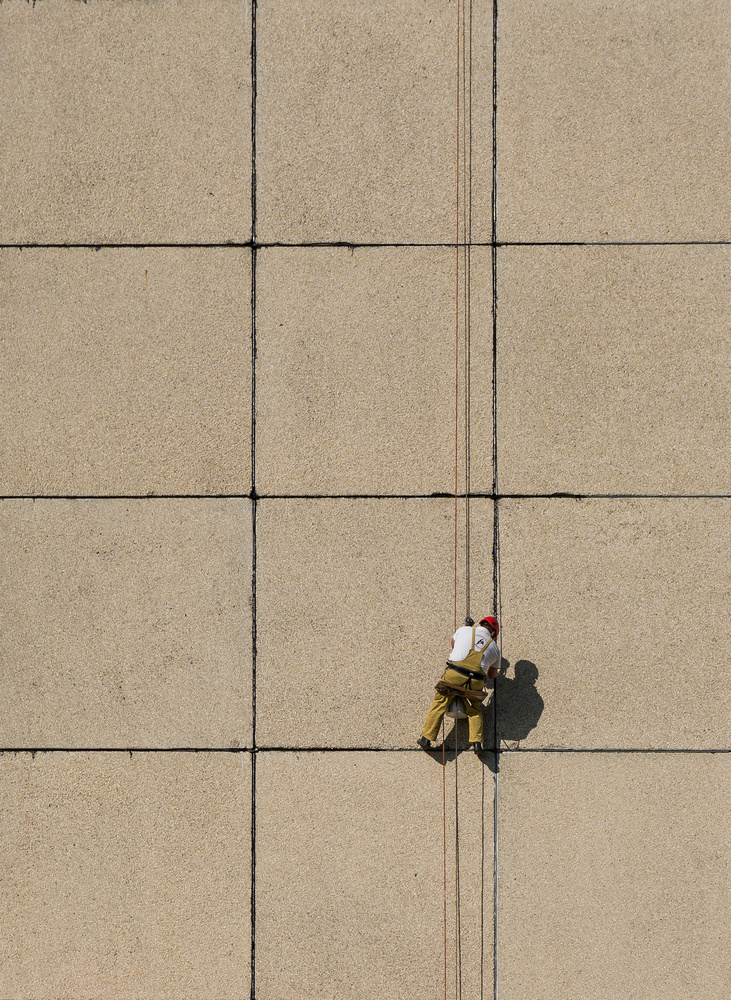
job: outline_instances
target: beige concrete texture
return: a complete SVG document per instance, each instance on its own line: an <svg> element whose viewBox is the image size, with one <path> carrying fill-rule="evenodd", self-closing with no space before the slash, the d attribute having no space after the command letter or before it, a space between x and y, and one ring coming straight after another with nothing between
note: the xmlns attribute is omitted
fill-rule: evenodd
<svg viewBox="0 0 731 1000"><path fill-rule="evenodd" d="M250 745L252 728L251 503L247 500L127 500L123 501L2 501L0 512L0 698L3 704L0 745L7 747L233 747Z"/></svg>
<svg viewBox="0 0 731 1000"><path fill-rule="evenodd" d="M642 1000L715 1000L731 991L731 955L727 931L731 914L731 758L727 755L637 755L515 754L502 757L499 783L498 842L499 911L498 920L498 995L504 1000L614 1000L619 996Z"/></svg>
<svg viewBox="0 0 731 1000"><path fill-rule="evenodd" d="M465 300L465 254L449 248L395 248L271 248L260 251L257 258L257 383L256 392L257 490L265 494L412 494L455 491L455 459L458 491L464 491L467 345L464 316L455 312L455 290ZM492 362L492 295L490 250L473 249L468 270L472 288L469 345L472 451L472 467L483 474L491 462L492 434L491 380Z"/></svg>
<svg viewBox="0 0 731 1000"><path fill-rule="evenodd" d="M212 997L248 995L250 984L250 858L251 768L248 754L5 754L0 757L0 798L3 816L0 835L3 881L0 910L3 932L0 947L0 993L15 1000L62 997L72 1000L116 1000L121 996L142 1000L208 1000Z"/></svg>
<svg viewBox="0 0 731 1000"><path fill-rule="evenodd" d="M724 499L547 500L500 501L501 590L503 654L511 666L496 692L500 737L512 744L520 740L528 747L717 749L731 746L731 712L728 608L731 597L731 573L726 555L731 545L731 501Z"/></svg>
<svg viewBox="0 0 731 1000"><path fill-rule="evenodd" d="M492 879L493 779L489 770L469 752L446 766L446 808L443 813L442 762L418 751L411 753L382 752L262 753L257 756L257 889L256 992L258 1000L361 1000L364 996L392 1000L441 1000L444 995L444 825L446 821L447 997L492 995L493 967ZM461 927L461 955L454 944L457 920ZM455 825L455 774L459 791L459 818Z"/></svg>
<svg viewBox="0 0 731 1000"><path fill-rule="evenodd" d="M326 6L316 0L269 0L257 8L257 235L263 241L288 242L323 241L436 243L456 241L457 161L471 170L471 185L461 173L462 205L471 204L471 218L460 219L460 240L470 231L477 242L489 235L491 225L492 115L492 9L485 4L461 7L438 0L407 0L397 5L381 0L332 0ZM457 90L461 109L457 120Z"/></svg>
<svg viewBox="0 0 731 1000"><path fill-rule="evenodd" d="M3 179L3 197L0 209L0 241L13 243L190 242L247 241L251 235L251 5L249 0L161 0L155 3L80 3L75 0L56 0L52 3L0 3L0 29L5 43L0 77L5 103L0 129L0 175Z"/></svg>
<svg viewBox="0 0 731 1000"><path fill-rule="evenodd" d="M5 495L89 495L248 493L251 487L251 251L235 249L108 249L9 249L0 252L0 452L4 456L0 478L0 492Z"/></svg>
<svg viewBox="0 0 731 1000"><path fill-rule="evenodd" d="M408 499L373 499L265 500L259 502L257 518L257 632L256 717L257 745L264 747L412 747L419 734L434 692L433 685L443 672L455 626L465 618L465 501L457 509L457 602L454 597L455 507L453 499ZM475 619L490 609L492 594L492 501L472 501L470 509L471 543L470 599Z"/></svg>
<svg viewBox="0 0 731 1000"><path fill-rule="evenodd" d="M727 54L731 38L731 12L725 0L641 0L620 4L591 0L578 5L570 0L515 0L500 4L498 18L497 99L498 239L506 241L728 240L731 226L728 194L731 129L731 73Z"/></svg>
<svg viewBox="0 0 731 1000"><path fill-rule="evenodd" d="M731 492L731 459L728 400L731 395L729 297L731 254L728 247L713 246L503 248L498 259L498 464L502 493L536 492L690 494ZM489 470L476 465L474 479L489 490Z"/></svg>

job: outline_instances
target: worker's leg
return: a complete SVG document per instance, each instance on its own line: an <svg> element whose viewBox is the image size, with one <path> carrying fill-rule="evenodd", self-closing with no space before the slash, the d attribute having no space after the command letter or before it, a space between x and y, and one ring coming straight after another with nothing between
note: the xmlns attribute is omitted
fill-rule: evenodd
<svg viewBox="0 0 731 1000"><path fill-rule="evenodd" d="M481 706L464 699L465 709L468 718L469 736L469 742L482 744L483 740L483 719ZM482 683L474 680L470 682L470 689L478 691L482 689Z"/></svg>
<svg viewBox="0 0 731 1000"><path fill-rule="evenodd" d="M482 744L483 738L483 720L481 708L465 700L465 711L468 717L469 735L469 742Z"/></svg>
<svg viewBox="0 0 731 1000"><path fill-rule="evenodd" d="M435 692L434 698L427 714L422 733L423 737L429 740L433 740L436 738L442 718L448 707L449 702L453 696L446 695Z"/></svg>
<svg viewBox="0 0 731 1000"><path fill-rule="evenodd" d="M422 733L426 739L432 740L436 738L442 718L452 700L459 695L455 693L442 694L436 692L428 713ZM442 679L458 686L465 686L466 678L455 671L448 669L444 672ZM477 682L471 682L477 684L477 690L482 686Z"/></svg>

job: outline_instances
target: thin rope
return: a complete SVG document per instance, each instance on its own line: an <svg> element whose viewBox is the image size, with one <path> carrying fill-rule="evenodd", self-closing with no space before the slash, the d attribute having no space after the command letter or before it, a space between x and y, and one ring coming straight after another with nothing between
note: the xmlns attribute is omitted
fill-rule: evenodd
<svg viewBox="0 0 731 1000"><path fill-rule="evenodd" d="M459 281L460 175L459 153L460 149L460 77L459 69L460 35L460 17L461 7L460 0L457 0L457 74L456 97L456 142L455 165L456 201L455 268L455 336L454 423L454 531L453 546L454 550L453 565L453 624L455 633L457 626L457 583L458 561L458 498L459 420L459 322L460 316ZM447 845L446 830L446 782L445 715L442 719L442 777L443 833L443 931L444 965L444 1000L447 1000L447 885L446 862Z"/></svg>
<svg viewBox="0 0 731 1000"><path fill-rule="evenodd" d="M495 613L498 620L502 624L502 608L500 534L499 500L495 497L494 502L495 506L494 515L494 550L495 572ZM499 752L503 741L499 739L499 734L497 696L497 683L495 683L493 698L495 703L493 707L494 733L494 745ZM499 633L498 648L499 653L498 668L502 665L503 639L503 631L502 626ZM496 488L497 492L497 465L495 471Z"/></svg>
<svg viewBox="0 0 731 1000"><path fill-rule="evenodd" d="M460 385L460 322L462 318L464 334L464 427L465 547L464 551L465 595L465 618L470 614L470 515L471 455L470 448L471 372L471 260L472 214L472 0L457 1L456 120L455 182L456 189L455 224L455 300L454 457L453 617L455 633L457 628L459 515ZM459 803L457 723L455 724L455 1000L462 1000L461 904L459 840ZM447 953L446 774L445 719L443 715L442 722L443 876L444 995L446 1000L448 971ZM464 243L463 266L464 298L460 302L460 224ZM483 892L484 898L484 829L482 843ZM484 900L481 905L481 926L484 939ZM484 779L483 775L483 824L484 828ZM481 954L481 967L485 958Z"/></svg>
<svg viewBox="0 0 731 1000"><path fill-rule="evenodd" d="M485 956L484 939L484 930L485 926L484 913L485 864L485 769L483 766L481 774L481 868L480 925L480 1000L484 1000L484 960Z"/></svg>
<svg viewBox="0 0 731 1000"><path fill-rule="evenodd" d="M444 964L444 1000L447 1000L447 890L446 853L446 773L445 750L445 722L443 716L442 721L442 781L443 827L443 926L444 940L443 944Z"/></svg>
<svg viewBox="0 0 731 1000"><path fill-rule="evenodd" d="M462 22L462 46L463 140L462 144L463 174L462 186L463 190L464 283L464 356L465 412L464 435L465 465L465 617L470 615L470 495L471 476L470 418L471 410L471 255L472 227L472 1L464 4ZM469 31L467 22L469 16Z"/></svg>
<svg viewBox="0 0 731 1000"><path fill-rule="evenodd" d="M498 441L497 396L498 383L497 328L498 295L497 280L497 119L498 69L497 43L498 37L498 0L492 0L492 153L491 210L491 267L492 289L493 379L493 435L494 557L494 600L498 621L502 624L500 538L498 488ZM497 1000L499 971L498 940L499 885L498 876L499 829L498 822L500 745L497 738L499 729L498 720L499 703L498 694L498 679L496 677L493 692L493 745L495 749L495 763L493 805L493 925L492 957L493 961L493 997ZM500 633L498 668L502 667L503 633L501 628Z"/></svg>
<svg viewBox="0 0 731 1000"><path fill-rule="evenodd" d="M468 75L467 19L470 2L466 0L458 14L458 92L460 88L460 41L461 45L461 98L462 112L461 133L462 179L457 184L457 201L458 209L456 258L459 262L459 195L462 194L462 235L464 244L463 263L463 300L462 305L464 348L464 486L465 490L464 537L464 576L465 620L470 616L470 473L469 466L470 402L469 398L470 380L470 279L471 257L469 243L471 239L471 182L468 159L468 133L471 126L471 103L468 91L471 86L471 70ZM461 902L459 824L459 789L457 736L459 723L455 721L455 999L462 1000ZM459 317L456 324L457 352L457 367L459 362ZM459 160L459 102L458 98L458 164ZM455 463L459 459L455 452ZM457 316L460 311L458 301Z"/></svg>
<svg viewBox="0 0 731 1000"><path fill-rule="evenodd" d="M457 627L457 583L458 561L458 504L459 428L459 365L460 287L459 275L460 211L460 71L459 66L460 42L461 2L457 0L457 76L456 99L456 143L455 166L456 201L455 264L455 390L454 413L454 581L454 631Z"/></svg>
<svg viewBox="0 0 731 1000"><path fill-rule="evenodd" d="M455 756L455 942L456 950L455 973L455 997L460 1000L462 996L462 961L461 938L461 907L460 878L459 828L458 752ZM455 722L455 731L458 724Z"/></svg>

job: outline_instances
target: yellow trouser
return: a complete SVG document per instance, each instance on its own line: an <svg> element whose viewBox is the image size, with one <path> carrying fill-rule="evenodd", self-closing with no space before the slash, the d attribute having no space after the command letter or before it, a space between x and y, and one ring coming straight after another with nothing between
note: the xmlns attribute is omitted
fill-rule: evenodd
<svg viewBox="0 0 731 1000"><path fill-rule="evenodd" d="M436 738L442 718L452 700L460 695L454 692L446 694L436 692L427 715L422 734L427 739L432 740ZM466 699L462 699L468 719L470 742L482 743L483 733L483 723L481 707L472 703ZM479 692L483 687L483 682L475 679L471 680L455 671L448 668L441 679Z"/></svg>

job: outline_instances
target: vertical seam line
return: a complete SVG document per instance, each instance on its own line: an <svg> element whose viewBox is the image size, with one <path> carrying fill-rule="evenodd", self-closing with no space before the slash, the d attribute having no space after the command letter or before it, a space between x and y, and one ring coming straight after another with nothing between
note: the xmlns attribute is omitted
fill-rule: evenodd
<svg viewBox="0 0 731 1000"><path fill-rule="evenodd" d="M500 610L499 606L499 533L498 468L497 358L497 318L498 300L497 277L497 78L498 0L493 0L492 49L492 177L491 200L491 266L492 288L493 396L492 402L493 422L493 599L496 616ZM498 910L499 894L498 871L498 808L500 751L498 743L498 678L496 677L493 688L493 739L494 753L493 834L493 992L494 1000L498 1000ZM498 662L498 670L501 665L501 654Z"/></svg>
<svg viewBox="0 0 731 1000"><path fill-rule="evenodd" d="M256 469L256 357L257 353L256 322L257 265L256 228L257 219L256 124L257 102L257 0L252 0L251 13L251 46L250 50L251 72L251 230L252 237L251 268L251 471L252 522L251 637L252 666L251 670L252 700L251 815L250 906L250 998L255 1000L256 994L256 787L257 780L256 709L257 629L257 518Z"/></svg>

